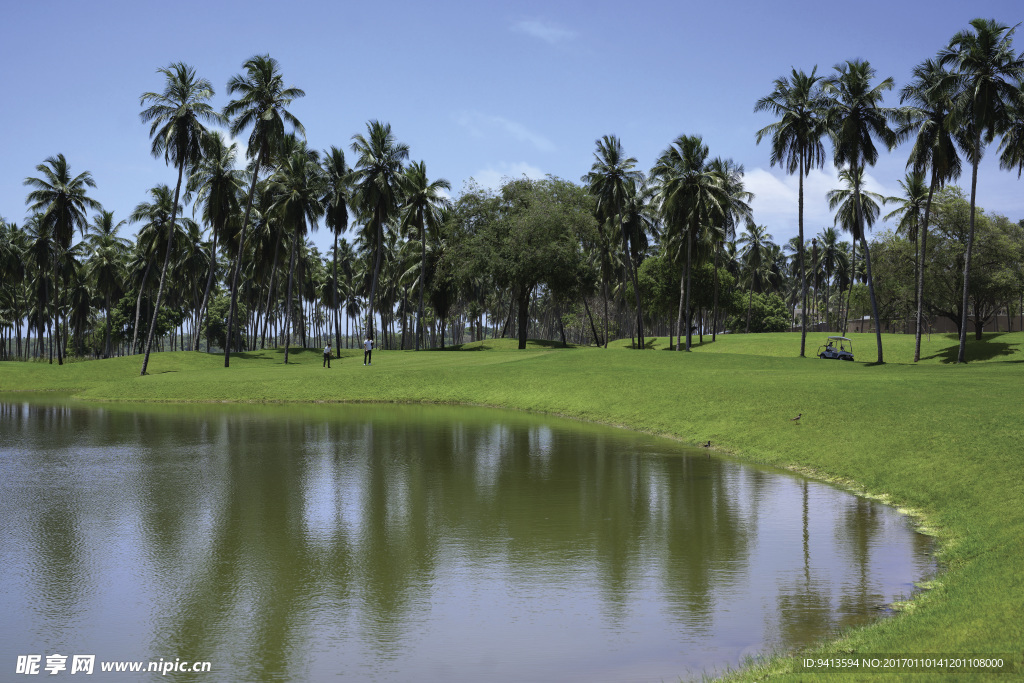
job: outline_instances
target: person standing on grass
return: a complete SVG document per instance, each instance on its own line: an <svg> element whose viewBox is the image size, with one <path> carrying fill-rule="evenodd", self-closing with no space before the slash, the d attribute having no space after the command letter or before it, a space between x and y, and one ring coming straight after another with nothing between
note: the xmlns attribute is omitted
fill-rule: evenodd
<svg viewBox="0 0 1024 683"><path fill-rule="evenodd" d="M323 363L323 367L330 369L331 353L331 346L329 342L324 349Z"/></svg>
<svg viewBox="0 0 1024 683"><path fill-rule="evenodd" d="M364 365L372 365L372 355L373 341L372 336L368 336L364 342Z"/></svg>

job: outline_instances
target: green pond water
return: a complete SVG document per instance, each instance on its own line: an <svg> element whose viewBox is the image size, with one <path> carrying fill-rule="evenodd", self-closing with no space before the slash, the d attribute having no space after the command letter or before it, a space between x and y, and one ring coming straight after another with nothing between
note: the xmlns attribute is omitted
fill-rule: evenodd
<svg viewBox="0 0 1024 683"><path fill-rule="evenodd" d="M622 430L486 409L388 405L263 406L98 406L9 395L0 398L0 677L14 680L19 658L38 654L43 677L48 655L68 655L66 677L74 654L95 654L94 680L155 680L160 674L102 673L103 661L209 661L210 673L169 675L177 681L673 681L738 666L745 657L808 644L843 629L884 618L888 602L911 595L914 583L934 572L931 543L894 510L797 476L723 460L673 442Z"/></svg>

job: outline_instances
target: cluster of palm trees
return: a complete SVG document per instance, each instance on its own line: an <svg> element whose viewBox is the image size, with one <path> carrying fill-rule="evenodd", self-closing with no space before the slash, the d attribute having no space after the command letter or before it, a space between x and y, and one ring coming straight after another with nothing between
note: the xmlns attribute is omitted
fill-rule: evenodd
<svg viewBox="0 0 1024 683"><path fill-rule="evenodd" d="M878 142L890 149L909 137L914 140L903 190L916 193L914 204L903 206L903 215L912 222L915 241L920 230L918 249L917 317L915 361L920 359L924 270L923 265L931 198L937 188L960 176L961 166L958 149L972 165L971 226L967 241L963 280L963 318L958 359L964 363L978 165L987 145L1000 135L1002 167L1024 169L1024 59L1013 50L1012 39L1015 29L992 20L975 19L968 30L957 33L934 59L929 59L914 68L912 81L900 92L901 108L882 107L882 93L895 87L891 77L874 84L875 72L866 61L850 61L836 66L834 76L827 78L794 69L791 77L776 80L774 92L758 101L756 110L770 111L782 118L758 132L758 140L769 136L772 143L772 162L799 174L799 255L802 289L806 292L803 246L803 177L826 161L823 139L829 139L844 188L829 195L830 207L837 211L835 223L850 232L863 251L876 335L879 364L883 358L869 247L864 230L879 216L878 197L864 191L865 170L878 161ZM927 198L922 200L925 175L929 175ZM804 355L805 324L800 349Z"/></svg>
<svg viewBox="0 0 1024 683"><path fill-rule="evenodd" d="M141 95L142 121L149 124L153 153L175 169L175 185L154 187L127 219L140 227L134 243L118 235L123 226L89 194L96 185L88 171L74 176L63 154L48 158L26 182L30 215L22 228L7 222L0 224L0 262L5 278L0 294L4 352L23 357L34 354L21 339L22 323L36 338L35 356L47 349L62 364L65 348L81 353L86 330L103 330L102 355L142 351L145 375L153 345L176 331L180 348L200 349L203 332L222 340L225 367L232 352L282 338L287 363L293 331L342 346L342 316L356 323L356 334L374 335L378 319L389 343L397 321L402 324L401 344L419 349L427 344L426 320L440 322L459 310L478 336L500 329L507 294L482 275L455 281L435 278L437 264L473 229L473 210L453 210L447 180L430 180L423 162L409 162L409 146L397 141L388 124L373 120L350 141L351 166L340 146L319 153L305 145L303 126L288 108L304 91L285 85L278 62L264 54L250 58L228 82L229 103L219 112L210 105L214 87L183 62L159 70L165 88ZM771 162L798 176L798 235L783 248L753 218L740 164L712 156L700 136L686 134L670 142L646 175L610 134L597 141L593 165L581 180L591 197L595 231L582 247L593 281L579 289L596 343L608 344L611 302L642 350L651 326L665 327L643 302L640 274L644 259L659 254L678 266L678 304L670 330L677 350L691 349L693 330L719 332L730 313L718 299L721 273L743 281L747 297L745 329L749 331L754 292L777 291L801 325L800 356L805 354L807 325L817 320L845 331L854 281L866 281L876 332L878 363L883 357L867 229L881 217L881 205L895 201L899 208L888 215L916 245L917 353L919 359L925 254L933 194L962 173L961 156L971 164L971 222L964 265L960 358L963 362L978 165L986 146L999 137L1002 167L1024 171L1024 60L1012 49L1013 28L978 18L935 56L916 67L897 107L883 107L883 96L895 86L861 59L839 63L830 76L795 69L754 106L778 118L755 135L771 143ZM842 185L827 195L836 221L807 244L804 223L804 178L831 159ZM880 154L906 140L913 141L901 198L883 197L865 189L865 176ZM711 310L695 303L694 272L711 265ZM335 237L329 254L321 255L306 239L322 220ZM234 139L247 134L247 168L237 168L238 147L208 125L225 125ZM603 305L603 336L593 323L590 304ZM341 238L352 223L357 233L354 245ZM838 228L852 235L852 246L840 241ZM182 214L189 203L198 222ZM533 300L544 301L542 285ZM76 230L84 238L72 247Z"/></svg>

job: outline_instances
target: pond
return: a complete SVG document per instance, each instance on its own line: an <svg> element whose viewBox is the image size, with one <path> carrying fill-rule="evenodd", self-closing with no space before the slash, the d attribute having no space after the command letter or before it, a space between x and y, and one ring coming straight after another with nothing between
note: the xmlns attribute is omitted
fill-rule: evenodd
<svg viewBox="0 0 1024 683"><path fill-rule="evenodd" d="M391 405L255 406L97 406L0 394L0 660L7 674L28 655L41 655L40 674L50 654L72 655L94 654L97 674L103 661L210 662L210 673L175 675L179 680L570 681L660 681L724 671L751 655L800 646L884 616L890 602L913 593L913 583L933 573L932 544L893 509L790 474L728 461L666 440L611 428L487 409Z"/></svg>

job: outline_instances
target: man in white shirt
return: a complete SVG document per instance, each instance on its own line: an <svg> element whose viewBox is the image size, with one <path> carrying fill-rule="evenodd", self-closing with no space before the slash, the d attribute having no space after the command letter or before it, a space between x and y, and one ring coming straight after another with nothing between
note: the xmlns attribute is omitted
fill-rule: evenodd
<svg viewBox="0 0 1024 683"><path fill-rule="evenodd" d="M372 365L372 355L373 341L372 337L368 336L364 342L364 365Z"/></svg>
<svg viewBox="0 0 1024 683"><path fill-rule="evenodd" d="M331 353L331 346L329 342L324 349L323 363L323 367L330 369Z"/></svg>

